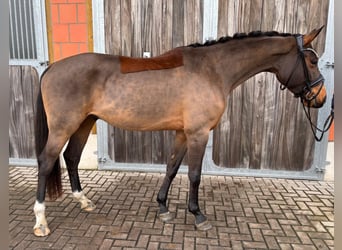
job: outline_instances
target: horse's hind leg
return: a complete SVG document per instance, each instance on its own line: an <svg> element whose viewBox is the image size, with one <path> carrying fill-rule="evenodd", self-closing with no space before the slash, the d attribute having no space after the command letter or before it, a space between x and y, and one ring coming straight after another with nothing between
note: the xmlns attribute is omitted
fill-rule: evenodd
<svg viewBox="0 0 342 250"><path fill-rule="evenodd" d="M38 158L38 167L39 165L38 173L38 177L37 196L36 201L34 207L34 211L36 219L35 225L33 229L36 236L47 236L50 232L45 215L45 197L47 185L47 180L52 181L54 180L49 180L51 174L57 178L61 178L57 176L60 175L59 168L59 154L62 149L68 138L64 136L53 134L50 133L46 144L42 152ZM53 194L54 197L58 197L60 194L60 190ZM54 184L59 185L57 180ZM57 170L58 168L57 172L53 172Z"/></svg>
<svg viewBox="0 0 342 250"><path fill-rule="evenodd" d="M90 132L97 118L90 115L80 126L78 130L72 135L70 139L67 147L63 154L66 164L69 176L72 191L74 196L80 203L83 210L88 211L93 211L96 207L85 195L82 190L79 177L78 170L78 165L80 161L81 155L88 138Z"/></svg>
<svg viewBox="0 0 342 250"><path fill-rule="evenodd" d="M169 212L166 204L168 192L171 184L173 180L177 173L181 163L187 150L186 143L186 139L185 135L183 131L177 131L175 141L174 149L172 154L167 164L167 171L163 181L163 183L158 194L157 199L160 208L159 215L160 219L165 222L171 220L173 216Z"/></svg>

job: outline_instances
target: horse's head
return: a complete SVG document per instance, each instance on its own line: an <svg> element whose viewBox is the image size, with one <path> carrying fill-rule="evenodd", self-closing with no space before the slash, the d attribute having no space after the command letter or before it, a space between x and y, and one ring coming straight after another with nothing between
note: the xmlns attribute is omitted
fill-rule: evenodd
<svg viewBox="0 0 342 250"><path fill-rule="evenodd" d="M297 45L296 49L292 51L286 56L285 63L277 75L279 81L283 84L283 88L288 88L296 97L300 97L304 105L308 107L318 108L322 107L326 99L326 89L324 85L324 79L319 70L318 65L319 56L316 51L312 49L311 42L315 39L322 29L323 27L316 29L305 35L295 35Z"/></svg>

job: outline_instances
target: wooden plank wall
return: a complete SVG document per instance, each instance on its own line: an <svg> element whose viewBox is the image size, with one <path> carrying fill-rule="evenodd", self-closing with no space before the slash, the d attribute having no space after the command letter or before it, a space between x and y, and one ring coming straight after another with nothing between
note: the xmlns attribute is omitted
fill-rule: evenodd
<svg viewBox="0 0 342 250"><path fill-rule="evenodd" d="M314 150L314 139L299 100L294 98L290 92L280 90L278 82L272 74L262 73L252 78L235 90L227 99L228 107L222 118L221 123L214 132L213 155L214 161L218 166L234 168L266 169L306 170L312 165ZM304 33L326 24L329 0L277 0L273 1L265 0L219 0L219 13L218 36L231 35L237 32L248 32L254 30L274 30L292 33ZM320 55L324 52L325 29L313 45Z"/></svg>
<svg viewBox="0 0 342 250"><path fill-rule="evenodd" d="M293 98L292 94L286 91L280 91L278 82L272 74L263 73L256 76L235 90L227 99L228 107L222 118L222 121L214 132L213 159L217 165L224 167L260 169L265 168L271 169L304 170L309 168L312 164L314 148L314 140L299 101ZM203 1L189 0L158 1L154 0L105 0L105 21L106 53L141 57L144 51L150 51L152 56L158 55L172 48L196 42L202 42ZM232 35L237 32L249 32L253 30L276 30L281 32L304 33L327 23L328 1L322 0L276 0L272 1L264 0L219 0L218 36ZM131 132L109 127L109 151L111 158L118 162L165 163L168 154L173 140L173 132ZM324 51L325 29L313 45L320 54Z"/></svg>
<svg viewBox="0 0 342 250"><path fill-rule="evenodd" d="M175 47L196 42L201 41L202 37L202 1L193 0L104 0L106 53L138 57L142 57L144 51L151 52L151 56L157 56ZM155 132L132 132L123 130L109 126L109 154L111 158L117 162L165 163L171 149L173 142L174 132L169 131Z"/></svg>
<svg viewBox="0 0 342 250"><path fill-rule="evenodd" d="M9 66L10 90L10 99L9 136L9 158L21 158L34 159L36 158L34 150L34 113L36 98L39 88L39 79L37 71L33 67L27 66Z"/></svg>
<svg viewBox="0 0 342 250"><path fill-rule="evenodd" d="M314 141L299 101L286 91L280 91L279 84L272 74L258 74L235 90L227 99L228 107L218 127L214 132L213 159L216 164L223 167L261 168L295 170L304 170L310 167L313 159ZM155 56L175 47L202 41L203 1L193 0L105 0L105 19L106 53L141 57L144 51L148 51ZM303 33L326 24L329 1L323 0L219 0L218 36L232 35L237 32L248 32L254 30L275 30L294 33ZM30 66L9 66L9 73L11 85L10 110L9 147L10 158L35 158L33 123L35 100L38 90L38 73ZM174 132L131 132L109 127L109 142L110 156L117 162L165 163L172 144ZM321 55L324 50L325 29L313 45Z"/></svg>

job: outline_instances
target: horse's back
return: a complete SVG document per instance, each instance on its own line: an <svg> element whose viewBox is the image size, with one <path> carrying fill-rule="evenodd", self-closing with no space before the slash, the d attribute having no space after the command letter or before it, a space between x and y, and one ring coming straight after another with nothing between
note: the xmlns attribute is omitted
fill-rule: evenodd
<svg viewBox="0 0 342 250"><path fill-rule="evenodd" d="M49 98L54 98L52 97L62 95L66 101L67 99L75 100L76 96L81 96L90 98L90 95L103 85L106 80L107 79L114 74L119 73L119 61L117 56L93 53L85 53L66 58L51 64L42 77L41 82L42 95L49 95Z"/></svg>
<svg viewBox="0 0 342 250"><path fill-rule="evenodd" d="M118 56L105 54L93 53L84 53L65 58L50 65L47 71L44 75L52 75L55 81L57 80L61 81L66 80L77 80L81 77L88 77L92 74L100 73L99 70L101 70L101 74L104 74L107 69L108 73L112 73L119 69L119 61ZM58 75L58 77L54 76Z"/></svg>

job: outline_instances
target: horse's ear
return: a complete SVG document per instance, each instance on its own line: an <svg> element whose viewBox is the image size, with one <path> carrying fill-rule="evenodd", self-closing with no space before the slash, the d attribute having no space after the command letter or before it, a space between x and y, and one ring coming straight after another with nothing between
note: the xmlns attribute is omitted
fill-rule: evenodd
<svg viewBox="0 0 342 250"><path fill-rule="evenodd" d="M303 37L303 45L306 46L310 44L318 35L324 27L324 24L321 28L312 30L309 34L305 34Z"/></svg>

